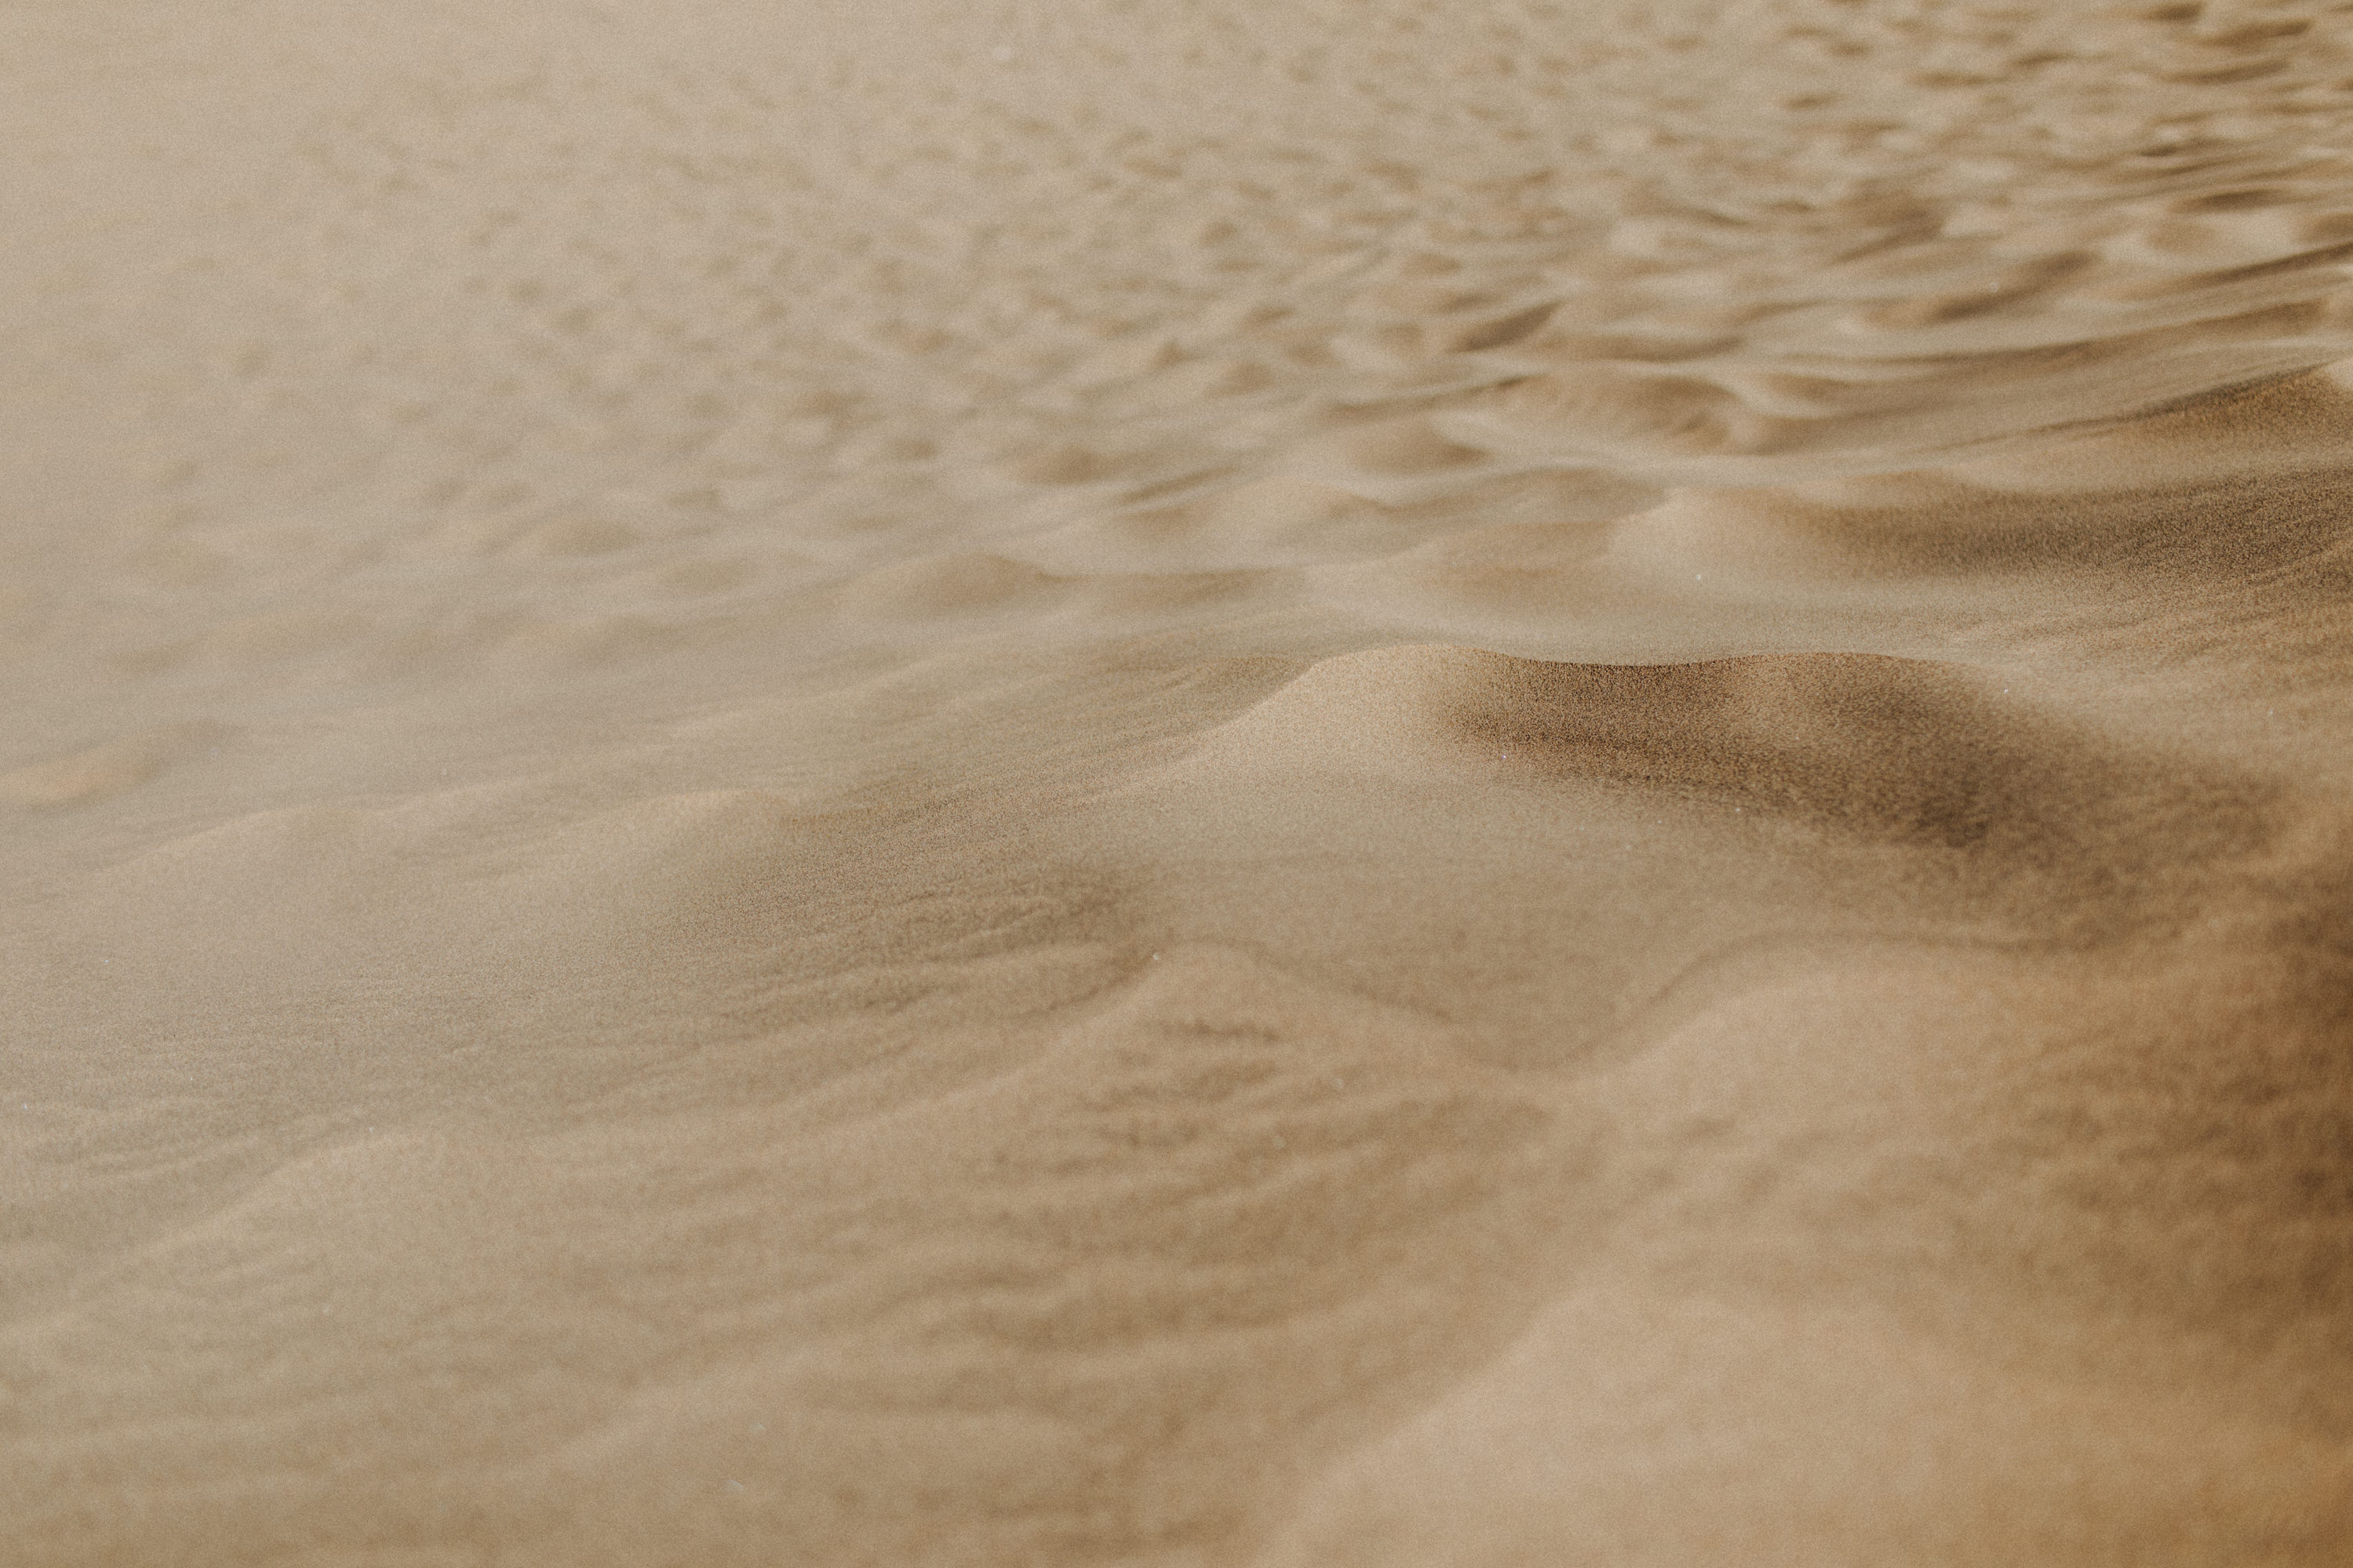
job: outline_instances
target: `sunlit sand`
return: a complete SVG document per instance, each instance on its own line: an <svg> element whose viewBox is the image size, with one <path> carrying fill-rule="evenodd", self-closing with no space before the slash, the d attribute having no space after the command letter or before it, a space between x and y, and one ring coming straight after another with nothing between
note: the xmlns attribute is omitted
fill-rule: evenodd
<svg viewBox="0 0 2353 1568"><path fill-rule="evenodd" d="M0 6L0 1559L13 1565L1054 1565L1431 1568L2347 1563L2353 1531L2353 17L2327 6L1086 0L109 5Z"/></svg>

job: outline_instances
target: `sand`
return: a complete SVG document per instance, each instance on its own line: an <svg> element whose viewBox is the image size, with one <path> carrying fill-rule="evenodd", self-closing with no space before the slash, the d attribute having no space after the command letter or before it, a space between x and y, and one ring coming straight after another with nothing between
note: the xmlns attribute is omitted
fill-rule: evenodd
<svg viewBox="0 0 2353 1568"><path fill-rule="evenodd" d="M2353 1560L2353 12L2341 5L1465 0L649 0L12 2L0 33L0 1558L15 1568L1126 1564L1141 1568L2339 1564Z"/></svg>

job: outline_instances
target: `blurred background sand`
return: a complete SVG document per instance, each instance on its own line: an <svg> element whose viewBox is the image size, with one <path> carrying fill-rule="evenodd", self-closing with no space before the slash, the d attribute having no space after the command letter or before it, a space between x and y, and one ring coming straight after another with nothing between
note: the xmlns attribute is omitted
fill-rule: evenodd
<svg viewBox="0 0 2353 1568"><path fill-rule="evenodd" d="M0 1557L14 1564L2337 1564L2353 1552L2353 15L2339 5L1289 0L641 0L637 4L0 4Z"/></svg>

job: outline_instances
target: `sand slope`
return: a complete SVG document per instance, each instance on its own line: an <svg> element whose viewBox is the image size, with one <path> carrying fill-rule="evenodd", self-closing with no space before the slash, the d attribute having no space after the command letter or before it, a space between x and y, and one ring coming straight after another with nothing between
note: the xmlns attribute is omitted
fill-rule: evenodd
<svg viewBox="0 0 2353 1568"><path fill-rule="evenodd" d="M2341 1563L2353 1531L2353 20L2325 5L1378 3L440 4L0 5L0 1560L63 1564L1447 1564Z"/></svg>

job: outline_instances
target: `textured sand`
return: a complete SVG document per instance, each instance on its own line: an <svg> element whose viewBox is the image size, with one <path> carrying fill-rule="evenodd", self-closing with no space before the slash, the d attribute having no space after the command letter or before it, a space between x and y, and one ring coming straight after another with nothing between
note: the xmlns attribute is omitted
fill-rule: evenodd
<svg viewBox="0 0 2353 1568"><path fill-rule="evenodd" d="M2353 1560L2353 12L2343 6L1331 0L7 1L0 38L0 1559L13 1568L1136 1564L1138 1568L2340 1564Z"/></svg>

